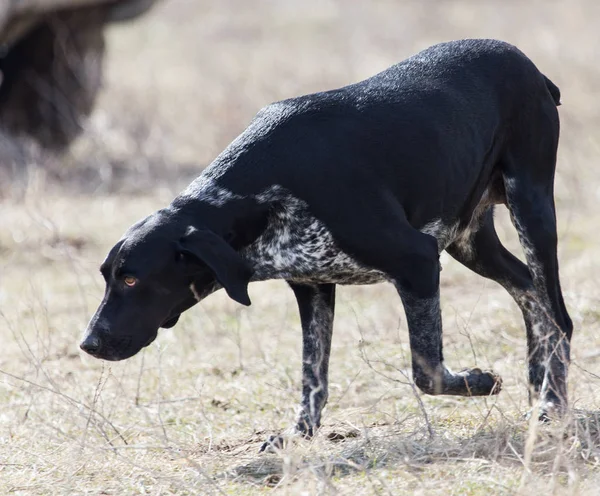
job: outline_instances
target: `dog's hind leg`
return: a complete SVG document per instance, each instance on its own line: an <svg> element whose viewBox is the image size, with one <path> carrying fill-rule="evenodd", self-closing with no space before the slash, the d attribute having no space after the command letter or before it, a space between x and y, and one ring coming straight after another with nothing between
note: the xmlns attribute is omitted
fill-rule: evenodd
<svg viewBox="0 0 600 496"><path fill-rule="evenodd" d="M301 321L303 342L302 381L302 396L298 418L294 431L306 438L311 438L320 426L321 414L328 397L328 372L333 326L335 299L335 284L303 284L288 282L297 299ZM280 436L272 436L261 448L263 452L270 444L281 448L284 439Z"/></svg>
<svg viewBox="0 0 600 496"><path fill-rule="evenodd" d="M550 314L538 298L530 271L527 266L508 251L501 243L495 230L493 219L493 211L491 207L483 216L480 228L472 230L468 239L463 239L450 245L446 250L452 257L476 273L500 284L508 291L522 311L526 328L528 352L528 370L530 389L530 401L540 394L543 385L545 365L547 359L547 355L540 343L540 336L550 334L555 325Z"/></svg>
<svg viewBox="0 0 600 496"><path fill-rule="evenodd" d="M557 253L557 231L553 192L555 148L549 146L547 152L541 145L534 156L521 156L517 154L507 155L503 163L504 171L503 176L508 207L526 257L527 263L532 276L536 300L546 317L546 325L532 326L530 350L534 350L538 357L536 364L531 364L530 375L534 393L539 394L543 417L552 412L560 413L567 407L567 370L570 357L570 342L573 326L564 303L559 280ZM543 157L544 152L552 156Z"/></svg>

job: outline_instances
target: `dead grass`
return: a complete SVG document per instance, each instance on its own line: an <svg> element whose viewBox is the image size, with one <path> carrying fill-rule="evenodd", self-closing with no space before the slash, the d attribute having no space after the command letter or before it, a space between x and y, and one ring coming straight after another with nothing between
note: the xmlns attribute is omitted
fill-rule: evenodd
<svg viewBox="0 0 600 496"><path fill-rule="evenodd" d="M600 343L599 236L600 215L595 212L600 182L595 166L600 156L600 67L597 63L599 6L591 0L539 2L413 1L346 2L329 0L267 2L171 0L135 28L116 28L111 32L107 87L86 135L59 168L41 170L34 161L1 204L0 259L0 494L27 494L330 494L596 494L600 476ZM523 419L527 409L524 332L518 310L503 290L443 258L442 287L447 362L455 369L474 365L493 368L504 377L504 391L492 400L421 397L428 421L405 376L409 368L408 335L396 292L386 285L339 289L328 406L322 431L312 443L296 442L280 454L258 455L264 437L291 424L300 390L300 329L294 300L282 281L251 286L252 308L241 308L219 293L186 314L174 330L163 330L155 344L129 361L109 365L80 355L76 344L104 289L97 268L107 250L131 223L164 204L241 130L262 105L281 98L344 84L367 76L438 40L476 36L501 38L516 43L561 87L563 132L557 188L561 242L561 270L567 305L576 324L570 380L571 415L563 424L539 425ZM502 234L513 251L520 251L505 214L498 214Z"/></svg>

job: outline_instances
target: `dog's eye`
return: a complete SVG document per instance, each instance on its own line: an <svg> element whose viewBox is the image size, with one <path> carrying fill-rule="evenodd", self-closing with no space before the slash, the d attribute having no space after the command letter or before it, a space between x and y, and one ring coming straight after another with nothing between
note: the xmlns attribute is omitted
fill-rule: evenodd
<svg viewBox="0 0 600 496"><path fill-rule="evenodd" d="M137 280L135 277L131 276L124 276L123 279L123 281L127 286L132 287L136 285L137 281Z"/></svg>

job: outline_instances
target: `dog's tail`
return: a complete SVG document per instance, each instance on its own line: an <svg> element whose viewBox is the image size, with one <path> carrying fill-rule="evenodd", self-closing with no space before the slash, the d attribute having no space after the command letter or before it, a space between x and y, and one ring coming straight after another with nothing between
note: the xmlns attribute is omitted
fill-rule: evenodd
<svg viewBox="0 0 600 496"><path fill-rule="evenodd" d="M561 105L561 104L560 97L561 99L560 89L548 78L544 75L543 75L546 85L546 86L554 101L557 106Z"/></svg>

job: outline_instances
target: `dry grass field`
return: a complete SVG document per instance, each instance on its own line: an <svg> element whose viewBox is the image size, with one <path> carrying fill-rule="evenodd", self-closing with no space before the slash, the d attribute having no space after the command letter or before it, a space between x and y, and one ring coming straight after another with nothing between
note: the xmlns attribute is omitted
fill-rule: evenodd
<svg viewBox="0 0 600 496"><path fill-rule="evenodd" d="M42 167L34 161L1 188L0 207L0 494L411 494L436 495L545 494L597 494L600 481L600 212L600 4L595 0L496 1L456 0L254 0L168 0L135 26L111 28L105 90L88 128L69 156ZM517 44L563 90L562 135L556 189L559 220L561 276L567 305L575 324L569 392L572 410L565 421L543 426L528 420L524 329L518 309L501 287L474 275L443 255L442 290L446 359L453 369L477 365L501 373L505 388L498 397L474 399L421 396L410 382L407 326L399 299L390 285L342 287L338 291L330 380L330 397L322 430L312 442L297 441L278 454L258 454L262 440L292 423L300 390L301 329L293 295L282 281L253 284L249 290L254 305L244 309L219 292L185 314L176 328L161 331L157 342L129 361L108 364L83 355L78 348L80 336L101 298L104 284L97 268L110 247L130 224L165 204L245 127L254 113L271 101L361 80L431 44L463 37L495 37ZM515 254L521 252L505 212L498 208L499 231Z"/></svg>

